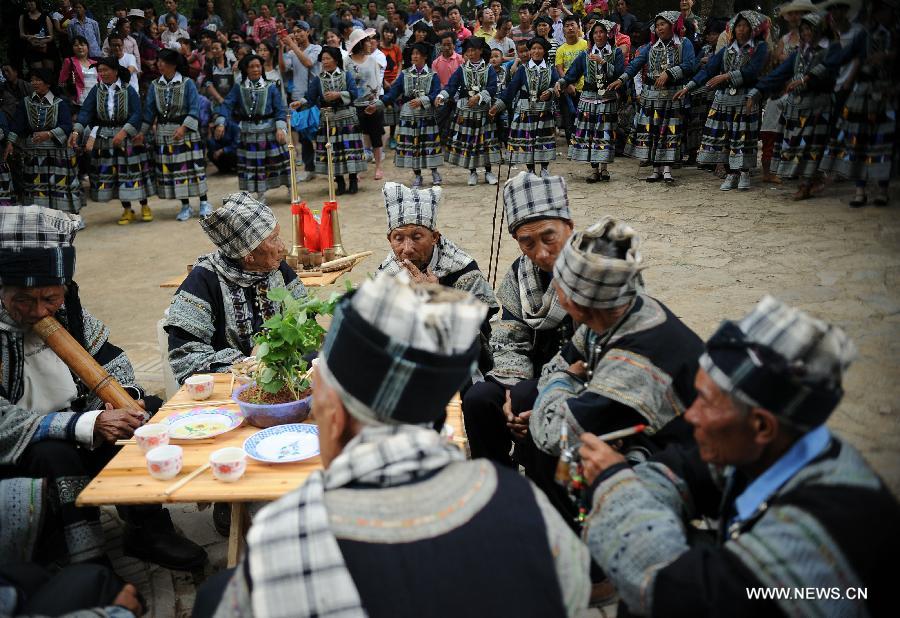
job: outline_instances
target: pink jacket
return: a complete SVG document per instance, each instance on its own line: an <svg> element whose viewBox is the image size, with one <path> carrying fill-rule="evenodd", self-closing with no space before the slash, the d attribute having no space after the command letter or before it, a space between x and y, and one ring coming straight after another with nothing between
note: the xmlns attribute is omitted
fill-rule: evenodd
<svg viewBox="0 0 900 618"><path fill-rule="evenodd" d="M59 83L64 84L69 82L71 78L74 82L76 93L76 100L80 102L83 98L84 87L85 89L83 70L80 62L73 56L64 59L59 76Z"/></svg>

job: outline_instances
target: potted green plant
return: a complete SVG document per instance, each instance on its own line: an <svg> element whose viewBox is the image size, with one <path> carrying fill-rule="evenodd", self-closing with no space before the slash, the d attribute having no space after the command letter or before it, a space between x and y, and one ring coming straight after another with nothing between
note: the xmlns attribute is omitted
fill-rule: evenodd
<svg viewBox="0 0 900 618"><path fill-rule="evenodd" d="M234 397L249 423L259 427L267 427L279 424L301 422L309 415L309 404L310 384L307 361L304 357L318 350L322 344L326 330L316 321L318 316L331 315L341 295L334 293L325 301L311 294L301 299L295 299L283 288L268 291L268 299L281 304L280 311L267 320L262 329L255 337L257 366L253 374L253 381L236 390Z"/></svg>

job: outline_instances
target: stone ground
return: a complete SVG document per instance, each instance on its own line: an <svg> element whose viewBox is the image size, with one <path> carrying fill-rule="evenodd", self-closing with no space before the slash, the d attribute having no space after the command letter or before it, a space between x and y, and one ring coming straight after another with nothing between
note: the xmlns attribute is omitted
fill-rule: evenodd
<svg viewBox="0 0 900 618"><path fill-rule="evenodd" d="M900 352L900 224L896 207L852 210L845 205L854 191L849 183L833 184L821 198L799 203L789 200L794 187L755 186L749 192L719 192L719 179L697 169L676 170L677 182L672 186L642 182L646 170L626 158L611 166L612 183L588 186L583 180L587 167L566 161L553 165L550 171L568 178L570 205L577 225L584 226L607 214L631 223L644 238L647 291L663 301L703 338L711 334L722 318L740 318L767 292L845 328L859 348L859 358L847 375L844 400L829 425L858 448L896 493L900 493L900 383L896 360ZM77 278L85 306L109 325L114 342L125 349L137 367L140 381L151 388L162 389L160 355L155 328L173 292L158 285L213 248L194 219L185 223L176 222L177 203L152 200L155 222L116 226L120 211L116 204L90 204L83 212L88 228L79 234ZM211 563L202 573L177 574L117 555L115 566L126 577L137 582L151 603L153 616L189 616L195 584L225 564L225 543L212 527L210 509L199 513L195 504L169 507L182 531L209 550ZM466 187L467 171L444 166L444 200L439 213L440 230L472 254L487 271L496 186ZM374 270L387 250L385 217L380 190L370 171L362 177L360 194L340 198L344 246L351 252L370 250L376 252L348 276L355 283ZM269 201L281 221L285 240L290 239L289 199L285 188L270 192ZM327 184L321 177L300 186L301 195L313 209L327 199ZM209 178L211 202L219 206L222 196L237 190L236 178L213 175ZM514 240L504 234L500 254L500 276L518 253ZM118 547L119 529L114 509L104 510L111 548ZM387 163L385 179L409 183L412 174Z"/></svg>

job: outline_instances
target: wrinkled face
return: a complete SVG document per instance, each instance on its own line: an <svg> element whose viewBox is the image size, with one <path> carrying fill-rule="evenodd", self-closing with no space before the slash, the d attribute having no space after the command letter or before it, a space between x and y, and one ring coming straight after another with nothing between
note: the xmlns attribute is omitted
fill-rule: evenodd
<svg viewBox="0 0 900 618"><path fill-rule="evenodd" d="M108 85L112 85L116 81L118 77L118 72L110 67L106 65L98 64L97 69L98 75L102 82Z"/></svg>
<svg viewBox="0 0 900 618"><path fill-rule="evenodd" d="M327 468L330 464L342 451L346 443L341 439L344 432L340 429L340 424L347 416L337 391L329 386L321 376L318 368L314 368L311 376L312 398L312 412L319 427L319 437L320 453L323 465Z"/></svg>
<svg viewBox="0 0 900 618"><path fill-rule="evenodd" d="M535 43L531 47L529 51L531 60L539 64L543 61L545 51L543 46L539 44Z"/></svg>
<svg viewBox="0 0 900 618"><path fill-rule="evenodd" d="M720 389L704 369L699 369L695 382L697 396L690 408L685 412L685 419L693 426L694 436L698 446L700 455L704 462L716 465L745 465L759 459L761 447L756 444L750 412L740 409L729 395Z"/></svg>
<svg viewBox="0 0 900 618"><path fill-rule="evenodd" d="M734 29L734 34L737 40L740 44L744 44L750 39L751 33L751 29L749 24L745 18L739 18Z"/></svg>
<svg viewBox="0 0 900 618"><path fill-rule="evenodd" d="M18 325L29 328L42 319L55 314L63 304L66 291L66 286L27 287L5 286L0 289L0 300L12 318Z"/></svg>
<svg viewBox="0 0 900 618"><path fill-rule="evenodd" d="M564 35L568 38L574 38L578 36L578 25L576 21L567 21L564 25Z"/></svg>
<svg viewBox="0 0 900 618"><path fill-rule="evenodd" d="M573 229L571 222L558 219L545 219L522 224L516 229L513 235L517 241L522 252L543 271L552 272L554 264L565 243L571 234Z"/></svg>
<svg viewBox="0 0 900 618"><path fill-rule="evenodd" d="M50 88L50 84L48 84L34 75L30 78L30 82L33 89L39 96L45 96L49 92Z"/></svg>
<svg viewBox="0 0 900 618"><path fill-rule="evenodd" d="M672 37L672 26L669 22L665 20L660 18L655 22L656 29L656 33L659 38L666 41Z"/></svg>
<svg viewBox="0 0 900 618"><path fill-rule="evenodd" d="M434 248L440 238L440 233L423 226L407 225L393 229L388 235L388 240L394 254L398 260L408 260L423 272L431 260Z"/></svg>
<svg viewBox="0 0 900 618"><path fill-rule="evenodd" d="M455 45L453 39L449 37L446 37L441 40L441 51L444 56L448 58L452 56L455 51Z"/></svg>
<svg viewBox="0 0 900 618"><path fill-rule="evenodd" d="M263 68L261 62L257 59L252 59L247 66L246 73L247 71L247 77L252 81L256 81L262 76L263 72Z"/></svg>
<svg viewBox="0 0 900 618"><path fill-rule="evenodd" d="M268 237L247 256L243 259L244 269L251 271L271 272L279 268L287 253L285 244L280 236L280 225L277 224L272 234ZM259 62L254 62L253 64L259 65Z"/></svg>
<svg viewBox="0 0 900 618"><path fill-rule="evenodd" d="M118 57L122 57L124 53L124 47L123 42L119 39L109 39L109 45L110 51L112 56Z"/></svg>
<svg viewBox="0 0 900 618"><path fill-rule="evenodd" d="M170 32L176 32L178 29L177 20L173 17L169 17L166 21L166 26Z"/></svg>
<svg viewBox="0 0 900 618"><path fill-rule="evenodd" d="M593 32L593 39L594 43L597 47L602 49L606 45L608 38L608 36L605 30L601 27L596 27Z"/></svg>
<svg viewBox="0 0 900 618"><path fill-rule="evenodd" d="M79 40L72 43L73 52L76 57L81 58L85 58L88 53L88 46L84 42Z"/></svg>
<svg viewBox="0 0 900 618"><path fill-rule="evenodd" d="M320 59L323 70L330 72L335 70L337 67L337 63L333 56L330 53L324 52L320 55ZM335 38L337 36L331 35ZM331 45L330 41L328 45Z"/></svg>

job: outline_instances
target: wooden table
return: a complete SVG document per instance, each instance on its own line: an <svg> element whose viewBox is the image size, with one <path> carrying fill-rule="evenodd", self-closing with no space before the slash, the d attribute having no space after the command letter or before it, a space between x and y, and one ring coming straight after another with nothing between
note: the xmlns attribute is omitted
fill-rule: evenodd
<svg viewBox="0 0 900 618"><path fill-rule="evenodd" d="M267 464L249 458L245 475L238 482L226 483L216 480L209 469L168 496L164 493L166 489L207 462L212 451L229 446L242 447L245 440L260 429L245 423L231 431L205 441L175 440L171 442L183 446L183 468L177 477L166 481L153 479L147 470L144 455L136 444L125 445L79 495L76 502L78 506L212 502L231 503L231 526L228 547L228 567L237 564L249 522L245 508L247 502L273 501L301 485L312 472L323 467L319 456L301 462L280 464ZM214 374L215 382L214 391L209 400L200 402L192 401L183 386L154 416L150 423L159 422L171 415L200 406L216 406L237 410L238 406L230 398L231 374ZM458 395L447 406L447 424L453 428L453 441L465 450L467 441Z"/></svg>
<svg viewBox="0 0 900 618"><path fill-rule="evenodd" d="M333 284L343 275L350 272L355 266L365 259L365 257L361 257L352 264L339 270L313 275L306 275L301 271L297 273L305 287L322 287ZM185 279L191 267L189 265L187 272L162 282L159 287L162 288L178 288Z"/></svg>

